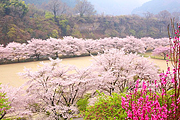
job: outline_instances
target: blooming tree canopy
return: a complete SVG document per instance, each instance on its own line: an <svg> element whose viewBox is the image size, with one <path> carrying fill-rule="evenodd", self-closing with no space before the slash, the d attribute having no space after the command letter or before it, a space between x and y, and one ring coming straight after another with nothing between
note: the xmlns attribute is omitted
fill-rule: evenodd
<svg viewBox="0 0 180 120"><path fill-rule="evenodd" d="M170 52L170 47L157 47L159 48L155 48L152 53L154 55L158 55L163 56L163 57L165 61L166 57Z"/></svg>
<svg viewBox="0 0 180 120"><path fill-rule="evenodd" d="M154 39L150 37L143 37L145 38L141 38L141 39L145 45L145 48L148 49L152 50L156 48L161 46L166 47L164 46L169 46L169 39L168 38L164 38Z"/></svg>
<svg viewBox="0 0 180 120"><path fill-rule="evenodd" d="M57 55L62 54L62 41L61 43L62 40L61 39L49 38L48 40L47 38L47 43L49 46L49 50L50 56L54 57L54 54L56 58L60 57Z"/></svg>
<svg viewBox="0 0 180 120"><path fill-rule="evenodd" d="M30 39L32 40L28 41L27 48L27 52L30 58L31 57L36 57L37 60L39 60L41 54L43 56L44 55L48 55L49 54L49 50L51 47L50 48L48 43L47 45L47 41L40 39Z"/></svg>
<svg viewBox="0 0 180 120"><path fill-rule="evenodd" d="M68 36L69 37L64 37L62 41L63 43L63 54L66 55L81 55L81 54L86 52L84 45L84 40L76 38L75 38Z"/></svg>
<svg viewBox="0 0 180 120"><path fill-rule="evenodd" d="M10 50L4 47L2 46L4 45L0 45L0 60L2 60L3 61L6 57L7 59L10 53L11 53Z"/></svg>
<svg viewBox="0 0 180 120"><path fill-rule="evenodd" d="M10 52L9 56L7 57L12 60L18 59L18 63L20 58L23 59L21 58L26 58L26 44L25 43L23 44L15 42L13 42L9 43L6 47L6 50L7 48Z"/></svg>
<svg viewBox="0 0 180 120"><path fill-rule="evenodd" d="M6 93L6 97L8 98L8 102L9 102L10 109L7 110L5 116L6 114L10 114L20 117L24 117L22 116L27 115L31 116L32 114L32 112L28 109L30 105L31 101L32 101L35 99L31 96L27 96L25 89L24 90L23 86L19 87L20 88L13 87L6 85L1 84L0 88L1 86L0 92L2 93Z"/></svg>
<svg viewBox="0 0 180 120"><path fill-rule="evenodd" d="M127 36L127 37L123 39L123 48L125 52L130 53L145 53L145 45L141 40L136 38L132 36Z"/></svg>
<svg viewBox="0 0 180 120"><path fill-rule="evenodd" d="M49 116L46 116L50 119L71 118L74 114L78 112L78 110L76 106L76 102L88 91L93 87L92 80L90 76L90 71L87 69L83 70L79 70L76 68L72 66L65 66L59 63L62 61L58 59L55 60L51 59L50 58L51 62L47 63L41 63L42 65L38 67L38 71L33 72L29 69L25 69L25 73L21 73L21 75L30 80L27 83L27 96L31 96L35 99L31 101L31 105L36 104L37 104L38 108L36 107L31 106L31 110L42 113L49 113Z"/></svg>
<svg viewBox="0 0 180 120"><path fill-rule="evenodd" d="M125 54L125 52L121 50L116 49L112 49L108 51L107 52L106 50L104 54L100 54L97 56L92 58L94 58L94 59L92 67L94 75L97 80L97 85L100 90L107 92L110 94L113 92L123 92L126 88L130 89L134 86L135 82L137 79L149 81L153 81L153 80L158 78L158 68L151 62L146 58L141 57L135 54Z"/></svg>

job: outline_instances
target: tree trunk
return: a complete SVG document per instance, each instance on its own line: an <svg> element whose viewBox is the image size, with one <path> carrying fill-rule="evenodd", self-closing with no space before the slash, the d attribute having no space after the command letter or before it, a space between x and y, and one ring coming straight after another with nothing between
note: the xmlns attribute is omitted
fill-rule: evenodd
<svg viewBox="0 0 180 120"><path fill-rule="evenodd" d="M59 58L58 53L59 52L54 53L56 54L56 58Z"/></svg>
<svg viewBox="0 0 180 120"><path fill-rule="evenodd" d="M2 116L1 115L0 120L3 119L6 114L6 112L4 112Z"/></svg>

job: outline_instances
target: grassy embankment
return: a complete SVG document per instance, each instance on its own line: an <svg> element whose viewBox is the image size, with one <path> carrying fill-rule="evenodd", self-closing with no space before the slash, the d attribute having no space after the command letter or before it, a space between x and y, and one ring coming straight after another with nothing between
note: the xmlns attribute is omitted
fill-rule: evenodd
<svg viewBox="0 0 180 120"><path fill-rule="evenodd" d="M144 54L141 55L145 57L151 57L149 58L155 59L164 60L163 56L156 56L152 55L152 52L150 51L148 51Z"/></svg>

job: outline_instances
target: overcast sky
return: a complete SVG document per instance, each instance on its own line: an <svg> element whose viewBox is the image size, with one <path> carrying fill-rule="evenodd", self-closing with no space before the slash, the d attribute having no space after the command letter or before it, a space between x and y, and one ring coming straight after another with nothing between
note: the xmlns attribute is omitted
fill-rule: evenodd
<svg viewBox="0 0 180 120"><path fill-rule="evenodd" d="M131 14L132 10L136 8L141 6L142 4L146 2L150 1L152 0L87 0L90 1L95 7L95 9L99 12L97 13L101 13L113 15L124 15Z"/></svg>

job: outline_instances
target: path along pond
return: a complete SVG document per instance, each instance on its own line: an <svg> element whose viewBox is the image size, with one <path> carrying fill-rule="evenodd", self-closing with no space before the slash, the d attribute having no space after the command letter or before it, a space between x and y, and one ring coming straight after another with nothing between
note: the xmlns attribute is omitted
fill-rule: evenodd
<svg viewBox="0 0 180 120"><path fill-rule="evenodd" d="M32 70L37 70L37 65L41 64L40 63L40 61L36 61L34 62L18 63L12 64L0 65L0 83L5 84L9 84L11 86L18 87L22 85L22 84L26 82L26 80L22 79L23 78L18 75L19 72L23 72L23 70L25 67L28 68L32 68ZM79 68L84 68L90 66L92 62L92 58L89 56L85 57L69 58L67 58L62 60L62 64L70 65L74 65ZM161 70L167 70L167 65L165 60L153 59L151 59L149 60L153 62L159 66ZM43 63L49 62L48 60L42 62L45 62Z"/></svg>

